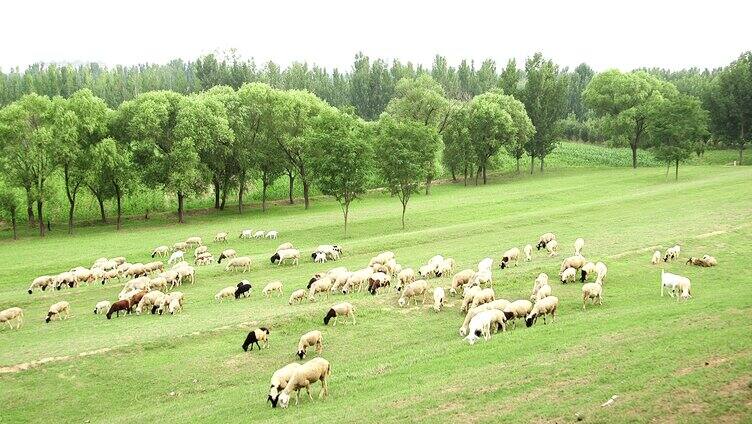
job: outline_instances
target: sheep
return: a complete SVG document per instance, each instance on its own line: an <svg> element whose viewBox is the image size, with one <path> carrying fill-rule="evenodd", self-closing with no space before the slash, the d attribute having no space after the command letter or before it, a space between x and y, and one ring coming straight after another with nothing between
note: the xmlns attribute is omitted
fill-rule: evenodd
<svg viewBox="0 0 752 424"><path fill-rule="evenodd" d="M505 329L506 316L503 312L497 309L490 309L488 310L482 311L473 316L469 323L469 334L464 338L472 345L482 336L486 342L491 339L491 327L497 332L499 327L504 331Z"/></svg>
<svg viewBox="0 0 752 424"><path fill-rule="evenodd" d="M144 264L140 263L136 263L134 264L130 264L124 272L122 272L122 276L127 277L132 277L147 276L148 272Z"/></svg>
<svg viewBox="0 0 752 424"><path fill-rule="evenodd" d="M550 233L545 233L539 237L539 241L536 246L538 251L539 250L540 250L547 247L547 244L556 239L556 236L552 233L548 232Z"/></svg>
<svg viewBox="0 0 752 424"><path fill-rule="evenodd" d="M249 229L245 229L241 231L239 238L242 239L249 239L253 237L253 231Z"/></svg>
<svg viewBox="0 0 752 424"><path fill-rule="evenodd" d="M717 261L713 256L706 255L701 258L691 257L687 260L686 264L688 264L705 267L711 267L717 265Z"/></svg>
<svg viewBox="0 0 752 424"><path fill-rule="evenodd" d="M651 264L654 265L658 264L661 258L661 252L658 250L655 250L651 259Z"/></svg>
<svg viewBox="0 0 752 424"><path fill-rule="evenodd" d="M321 252L314 252L312 255L313 259L315 263L323 263L327 262L326 254L325 254Z"/></svg>
<svg viewBox="0 0 752 424"><path fill-rule="evenodd" d="M221 252L219 257L218 260L218 264L219 262L220 264L223 259L231 259L236 257L237 256L237 252L233 249L226 249Z"/></svg>
<svg viewBox="0 0 752 424"><path fill-rule="evenodd" d="M584 266L587 261L583 256L570 256L563 261L560 267L560 273L566 269L570 267L576 270L580 269Z"/></svg>
<svg viewBox="0 0 752 424"><path fill-rule="evenodd" d="M444 261L444 257L441 255L434 255L427 263L427 264L433 266L434 268L438 268L440 264Z"/></svg>
<svg viewBox="0 0 752 424"><path fill-rule="evenodd" d="M327 277L322 277L314 282L310 287L308 297L309 301L315 301L315 293L324 293L326 298L328 299L329 292L331 291L332 282L331 278Z"/></svg>
<svg viewBox="0 0 752 424"><path fill-rule="evenodd" d="M547 285L549 281L549 276L545 273L540 273L536 278L534 282L533 291L534 293L540 286L544 285Z"/></svg>
<svg viewBox="0 0 752 424"><path fill-rule="evenodd" d="M155 262L150 262L144 265L144 269L148 272L146 273L163 272L164 270L164 264L160 261L153 261Z"/></svg>
<svg viewBox="0 0 752 424"><path fill-rule="evenodd" d="M220 232L216 234L214 238L214 242L227 242L228 240L228 233L224 232Z"/></svg>
<svg viewBox="0 0 752 424"><path fill-rule="evenodd" d="M117 268L123 264L120 264L120 265L113 261L103 258L106 260L102 261L99 261L94 263L93 268L98 268L107 271Z"/></svg>
<svg viewBox="0 0 752 424"><path fill-rule="evenodd" d="M597 283L587 283L582 286L582 290L583 310L587 309L586 308L586 301L591 298L594 305L597 299L599 303L602 306L603 290L602 283L595 282Z"/></svg>
<svg viewBox="0 0 752 424"><path fill-rule="evenodd" d="M169 265L182 261L184 258L184 252L179 250L174 252L173 252L169 259L168 260L167 264Z"/></svg>
<svg viewBox="0 0 752 424"><path fill-rule="evenodd" d="M277 292L279 297L283 292L283 285L281 281L273 281L269 283L262 289L262 294L266 297L270 297L272 292Z"/></svg>
<svg viewBox="0 0 752 424"><path fill-rule="evenodd" d="M318 245L311 257L313 258L316 253L321 253L325 255L325 259L338 260L342 252L341 248L337 245Z"/></svg>
<svg viewBox="0 0 752 424"><path fill-rule="evenodd" d="M665 272L663 269L661 272L661 297L663 297L664 289L667 289L670 296L674 297L675 294L680 285L683 287L690 285L690 280L686 277L675 274Z"/></svg>
<svg viewBox="0 0 752 424"><path fill-rule="evenodd" d="M44 291L53 284L54 276L44 275L34 279L28 289L28 293L31 294L33 293L33 290L38 288Z"/></svg>
<svg viewBox="0 0 752 424"><path fill-rule="evenodd" d="M369 263L369 266L372 266L376 264L384 264L391 259L395 259L395 255L394 253L390 251L386 251L381 253L375 257L372 258Z"/></svg>
<svg viewBox="0 0 752 424"><path fill-rule="evenodd" d="M436 287L433 292L434 303L433 308L436 312L439 312L444 304L445 300L445 292L443 288L441 287Z"/></svg>
<svg viewBox="0 0 752 424"><path fill-rule="evenodd" d="M72 272L66 272L56 275L53 280L54 286L56 290L60 290L64 286L66 285L71 288L75 287L77 283L75 276Z"/></svg>
<svg viewBox="0 0 752 424"><path fill-rule="evenodd" d="M166 294L158 290L153 290L155 291L150 291L144 295L138 303L136 308L136 312L139 316L143 312L145 308L151 308L151 313L154 314L159 304L165 303Z"/></svg>
<svg viewBox="0 0 752 424"><path fill-rule="evenodd" d="M505 307L503 311L507 321L513 320L514 328L516 328L516 320L519 318L523 318L532 311L533 305L530 301L526 300L517 300L512 302Z"/></svg>
<svg viewBox="0 0 752 424"><path fill-rule="evenodd" d="M369 285L368 292L375 296L379 288L386 287L390 285L391 279L389 275L382 272L377 272L372 274L369 278Z"/></svg>
<svg viewBox="0 0 752 424"><path fill-rule="evenodd" d="M122 256L118 256L120 257L116 257L109 259L117 264L120 265L126 262L126 258Z"/></svg>
<svg viewBox="0 0 752 424"><path fill-rule="evenodd" d="M470 286L465 286L464 288L462 306L461 304L460 312L464 312L464 311L468 310L470 304L472 303L474 296L482 290L480 287L476 286L468 287Z"/></svg>
<svg viewBox="0 0 752 424"><path fill-rule="evenodd" d="M190 246L192 245L199 246L203 245L202 239L201 237L193 236L195 237L190 237L185 240L185 244Z"/></svg>
<svg viewBox="0 0 752 424"><path fill-rule="evenodd" d="M288 407L291 393L296 392L296 406L299 402L299 390L305 388L310 399L313 400L310 391L310 385L321 380L322 387L319 398L328 397L328 387L327 380L331 374L331 368L329 362L321 357L318 357L311 360L297 368L283 390L277 397L280 407L284 408Z"/></svg>
<svg viewBox="0 0 752 424"><path fill-rule="evenodd" d="M180 275L177 271L173 270L169 270L159 274L157 278L163 278L169 286L169 290L181 284Z"/></svg>
<svg viewBox="0 0 752 424"><path fill-rule="evenodd" d="M466 269L459 272L453 276L450 292L451 296L457 294L457 290L466 284L472 281L475 275L475 271L471 269Z"/></svg>
<svg viewBox="0 0 752 424"><path fill-rule="evenodd" d="M188 250L189 246L189 244L185 242L177 242L173 244L172 249L173 252L178 251L182 251L184 252Z"/></svg>
<svg viewBox="0 0 752 424"><path fill-rule="evenodd" d="M150 279L148 283L145 287L149 291L157 290L166 291L168 288L169 284L166 278L161 274L156 277Z"/></svg>
<svg viewBox="0 0 752 424"><path fill-rule="evenodd" d="M161 258L165 257L170 250L170 248L164 245L160 246L158 246L154 248L155 249L151 251L151 256L152 258L158 256Z"/></svg>
<svg viewBox="0 0 752 424"><path fill-rule="evenodd" d="M239 299L241 297L246 297L250 296L250 292L252 288L252 286L248 280L242 280L236 285L236 289L234 293L235 299Z"/></svg>
<svg viewBox="0 0 752 424"><path fill-rule="evenodd" d="M269 329L265 327L261 327L253 330L249 332L242 346L243 350L247 352L250 345L250 350L253 350L253 344L255 343L257 347L261 350L260 342L264 342L264 348L269 348L269 342L268 337L270 333Z"/></svg>
<svg viewBox="0 0 752 424"><path fill-rule="evenodd" d="M403 307L408 304L410 300L414 298L415 303L417 306L417 297L422 295L423 305L425 305L426 296L425 296L428 289L428 283L424 280L418 280L414 282L407 285L401 293L401 296L398 301L399 306Z"/></svg>
<svg viewBox="0 0 752 424"><path fill-rule="evenodd" d="M515 247L506 251L502 256L500 267L502 270L506 267L510 266L510 262L514 259L516 267L518 264L520 253L520 248Z"/></svg>
<svg viewBox="0 0 752 424"><path fill-rule="evenodd" d="M546 245L546 249L549 254L549 257L553 257L557 256L558 243L556 240L552 240Z"/></svg>
<svg viewBox="0 0 752 424"><path fill-rule="evenodd" d="M285 243L280 244L275 251L275 253L280 251L281 250L292 249L294 248L293 244L289 242L285 242Z"/></svg>
<svg viewBox="0 0 752 424"><path fill-rule="evenodd" d="M143 298L148 292L145 290L139 290L129 296L128 299L130 301L131 309L138 305Z"/></svg>
<svg viewBox="0 0 752 424"><path fill-rule="evenodd" d="M120 277L119 273L117 269L111 269L113 270L106 271L102 271L101 280L101 284L103 285L108 281L112 279L118 278Z"/></svg>
<svg viewBox="0 0 752 424"><path fill-rule="evenodd" d="M88 284L94 280L94 276L90 269L83 267L77 267L70 270L73 274L77 284L84 283Z"/></svg>
<svg viewBox="0 0 752 424"><path fill-rule="evenodd" d="M250 271L251 267L251 258L247 256L238 257L232 258L228 261L226 266L225 271L229 271L232 269L238 268L242 269L242 272Z"/></svg>
<svg viewBox="0 0 752 424"><path fill-rule="evenodd" d="M426 279L431 277L435 275L435 268L431 265L424 265L419 267L418 271L418 275L422 278Z"/></svg>
<svg viewBox="0 0 752 424"><path fill-rule="evenodd" d="M484 286L482 285L487 285L492 286L492 271L483 269L483 270L478 272L474 275L473 279L470 284L475 285Z"/></svg>
<svg viewBox="0 0 752 424"><path fill-rule="evenodd" d="M585 242L583 238L577 238L574 243L574 249L575 255L581 255L582 250L585 244Z"/></svg>
<svg viewBox="0 0 752 424"><path fill-rule="evenodd" d="M486 259L481 260L478 265L478 270L479 272L484 270L491 271L493 263L493 259L489 258L484 258Z"/></svg>
<svg viewBox="0 0 752 424"><path fill-rule="evenodd" d="M301 336L299 341L298 348L296 353L301 360L305 357L307 348L311 346L315 346L315 350L319 356L323 351L323 346L322 342L323 338L322 331L314 330L309 332L308 332Z"/></svg>
<svg viewBox="0 0 752 424"><path fill-rule="evenodd" d="M531 261L532 259L532 254L533 248L531 244L526 244L523 249L523 252L525 256L525 261Z"/></svg>
<svg viewBox="0 0 752 424"><path fill-rule="evenodd" d="M194 251L194 258L198 258L201 254L208 252L208 246L204 245L200 245L202 246L198 246Z"/></svg>
<svg viewBox="0 0 752 424"><path fill-rule="evenodd" d="M110 306L109 310L106 315L108 321L114 313L119 318L119 312L124 310L126 314L131 314L131 304L130 299L122 299L115 302Z"/></svg>
<svg viewBox="0 0 752 424"><path fill-rule="evenodd" d="M273 407L276 407L278 398L280 391L284 389L295 372L300 366L298 362L293 362L279 369L272 374L270 385L270 392L267 401L271 403Z"/></svg>
<svg viewBox="0 0 752 424"><path fill-rule="evenodd" d="M278 231L274 230L270 231L268 231L265 236L265 238L272 239L277 239L278 235Z"/></svg>
<svg viewBox="0 0 752 424"><path fill-rule="evenodd" d="M667 249L663 259L664 262L667 262L671 260L677 259L680 253L680 245L676 245L672 247Z"/></svg>
<svg viewBox="0 0 752 424"><path fill-rule="evenodd" d="M299 289L294 291L291 295L289 299L289 305L292 305L296 300L299 304L306 297L307 291L306 289Z"/></svg>
<svg viewBox="0 0 752 424"><path fill-rule="evenodd" d="M595 266L596 275L596 283L598 283L603 284L607 273L607 269L606 265L602 262L597 262Z"/></svg>
<svg viewBox="0 0 752 424"><path fill-rule="evenodd" d="M124 286L119 295L121 299L123 295L129 291L134 290L140 290L148 287L150 281L150 277L139 277L128 281Z"/></svg>
<svg viewBox="0 0 752 424"><path fill-rule="evenodd" d="M491 302L495 300L495 291L491 288L482 289L473 296L471 306L473 308L483 304Z"/></svg>
<svg viewBox="0 0 752 424"><path fill-rule="evenodd" d="M18 307L12 307L7 309L0 311L0 323L6 322L10 328L10 329L14 329L13 324L12 326L11 321L15 320L17 325L15 330L19 329L23 322L23 310Z"/></svg>
<svg viewBox="0 0 752 424"><path fill-rule="evenodd" d="M215 299L219 302L223 301L223 299L229 297L234 296L234 294L236 290L236 286L229 286L222 289L218 292L215 295Z"/></svg>
<svg viewBox="0 0 752 424"><path fill-rule="evenodd" d="M213 261L213 256L209 253L208 252L196 259L195 264L198 266L205 266L210 265Z"/></svg>
<svg viewBox="0 0 752 424"><path fill-rule="evenodd" d="M548 296L535 302L531 311L525 318L526 327L531 327L536 322L538 317L542 315L545 324L547 324L546 316L551 314L552 322L555 322L555 315L559 302L558 298L554 296Z"/></svg>
<svg viewBox="0 0 752 424"><path fill-rule="evenodd" d="M352 318L352 324L355 325L355 318L354 309L353 305L348 302L342 302L332 306L329 310L324 318L324 325L328 325L328 324L333 317L334 319L333 327L334 325L335 327L339 316L350 317Z"/></svg>
<svg viewBox="0 0 752 424"><path fill-rule="evenodd" d="M334 292L341 289L343 285L347 282L348 278L353 274L343 267L339 267L327 271L326 276L332 279L333 283L332 286L331 291Z"/></svg>
<svg viewBox="0 0 752 424"><path fill-rule="evenodd" d="M168 312L172 315L177 312L182 312L182 306L184 301L184 297L183 293L179 292L172 292L165 296L164 302L160 305L159 310L161 315L165 305L167 305Z"/></svg>
<svg viewBox="0 0 752 424"><path fill-rule="evenodd" d="M342 289L343 294L347 294L350 290L354 290L356 288L360 289L361 286L364 285L373 273L373 269L369 266L360 270L355 271L349 276Z"/></svg>
<svg viewBox="0 0 752 424"><path fill-rule="evenodd" d="M177 270L177 269L185 266L189 266L189 265L187 261L180 261L172 266L170 269L173 270Z"/></svg>
<svg viewBox="0 0 752 424"><path fill-rule="evenodd" d="M51 322L56 315L59 319L67 319L69 315L70 311L70 306L69 302L65 301L60 301L50 306L45 322L47 323Z"/></svg>
<svg viewBox="0 0 752 424"><path fill-rule="evenodd" d="M406 268L399 272L397 277L399 284L396 290L401 291L404 286L415 281L416 277L415 271L411 268Z"/></svg>
<svg viewBox="0 0 752 424"><path fill-rule="evenodd" d="M438 266L436 272L437 277L441 277L445 275L449 275L454 272L456 265L456 261L452 258L445 258Z"/></svg>
<svg viewBox="0 0 752 424"><path fill-rule="evenodd" d="M592 262L587 262L587 263L583 265L580 271L581 271L580 282L585 282L589 276L592 276L595 272L595 264Z"/></svg>
<svg viewBox="0 0 752 424"><path fill-rule="evenodd" d="M292 262L293 265L298 265L300 257L300 250L292 248L294 249L285 249L278 251L273 255L271 256L270 260L272 264L281 265L283 262L288 260Z"/></svg>
<svg viewBox="0 0 752 424"><path fill-rule="evenodd" d="M676 287L677 291L681 293L679 297L683 300L686 300L692 297L691 294L691 284L689 279L685 279L678 281ZM680 298L677 296L677 300Z"/></svg>
<svg viewBox="0 0 752 424"><path fill-rule="evenodd" d="M536 302L546 297L551 296L552 290L551 286L547 283L536 287L531 296L530 300Z"/></svg>
<svg viewBox="0 0 752 424"><path fill-rule="evenodd" d="M497 299L492 302L486 303L475 308L471 308L466 315L465 319L459 331L460 336L465 337L468 333L468 327L471 320L474 316L483 311L494 309L502 311L511 303L505 299Z"/></svg>
<svg viewBox="0 0 752 424"><path fill-rule="evenodd" d="M255 232L254 231L253 238L264 238L265 234L265 231L261 230Z"/></svg>
<svg viewBox="0 0 752 424"><path fill-rule="evenodd" d="M561 273L560 274L560 279L563 285L569 282L574 282L576 277L576 269L571 267L569 267Z"/></svg>
<svg viewBox="0 0 752 424"><path fill-rule="evenodd" d="M112 304L108 301L104 300L99 302L95 305L94 312L93 310L94 314L102 314L109 310Z"/></svg>

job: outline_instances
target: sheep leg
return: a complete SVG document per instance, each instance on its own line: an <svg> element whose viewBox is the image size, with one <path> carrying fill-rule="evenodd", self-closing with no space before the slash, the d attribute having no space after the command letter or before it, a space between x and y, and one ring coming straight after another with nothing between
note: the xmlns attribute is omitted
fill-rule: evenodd
<svg viewBox="0 0 752 424"><path fill-rule="evenodd" d="M354 312L351 313L353 324L354 326L355 324L355 317Z"/></svg>
<svg viewBox="0 0 752 424"><path fill-rule="evenodd" d="M310 391L310 384L309 384L305 386L306 390L306 392L310 400L313 401L313 398Z"/></svg>

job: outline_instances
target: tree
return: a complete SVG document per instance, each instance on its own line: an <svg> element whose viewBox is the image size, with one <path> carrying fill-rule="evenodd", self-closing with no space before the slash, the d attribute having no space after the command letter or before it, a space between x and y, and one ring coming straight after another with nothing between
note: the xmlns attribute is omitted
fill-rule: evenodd
<svg viewBox="0 0 752 424"><path fill-rule="evenodd" d="M654 105L649 118L652 124L649 129L650 136L654 143L653 151L657 159L664 161L668 164L675 163L676 171L675 177L678 181L678 171L679 163L690 157L697 144L703 142L707 137L708 114L702 108L699 100L691 96L680 94L672 99L663 99Z"/></svg>
<svg viewBox="0 0 752 424"><path fill-rule="evenodd" d="M518 87L521 79L521 71L517 68L516 59L512 58L508 60L507 64L501 73L499 79L499 85L505 94L517 97L519 89Z"/></svg>
<svg viewBox="0 0 752 424"><path fill-rule="evenodd" d="M323 194L333 196L341 205L344 218L344 233L347 234L347 228L350 204L366 191L370 177L373 164L373 152L366 134L365 124L355 117L346 114L334 109L328 109L315 118L307 138L312 141L309 145L313 171L319 188Z"/></svg>
<svg viewBox="0 0 752 424"><path fill-rule="evenodd" d="M134 100L123 103L118 112L120 123L131 142L135 165L141 169L144 182L153 187L162 186L166 191L176 193L178 202L178 221L184 223L184 201L187 196L203 191L206 183L206 172L200 160L196 143L192 137L179 138L176 131L181 119L186 119L185 113L181 116L180 112L186 101L180 94L167 91L154 91L139 95Z"/></svg>
<svg viewBox="0 0 752 424"><path fill-rule="evenodd" d="M0 149L5 160L4 165L11 182L20 186L27 191L27 199L33 199L36 203L40 236L45 236L45 226L43 213L44 203L48 195L46 191L48 178L53 174L57 167L53 142L53 135L52 102L48 97L32 94L23 96L17 101L0 110Z"/></svg>
<svg viewBox="0 0 752 424"><path fill-rule="evenodd" d="M101 141L92 148L91 158L93 166L91 172L99 176L103 184L109 184L109 189L106 193L111 193L116 200L117 210L117 215L116 228L120 231L122 224L122 200L125 194L134 188L137 177L132 161L131 154L123 143L118 143L115 139L107 138ZM102 187L103 192L107 187Z"/></svg>
<svg viewBox="0 0 752 424"><path fill-rule="evenodd" d="M11 222L13 237L14 240L18 238L17 231L17 213L20 203L17 194L13 188L5 186L0 186L0 215Z"/></svg>
<svg viewBox="0 0 752 424"><path fill-rule="evenodd" d="M587 64L583 63L575 68L573 72L568 75L567 114L571 113L575 115L578 121L584 120L586 116L587 110L582 100L582 93L594 75L594 71Z"/></svg>
<svg viewBox="0 0 752 424"><path fill-rule="evenodd" d="M513 134L502 144L507 153L516 160L516 172L520 173L520 160L525 152L525 146L536 133L536 129L533 124L526 111L523 103L511 96L505 95L500 98L503 109L508 113L512 120L513 126Z"/></svg>
<svg viewBox="0 0 752 424"><path fill-rule="evenodd" d="M641 145L649 127L653 107L664 98L672 98L678 93L673 85L643 71L628 73L622 73L617 70L610 70L593 77L583 94L586 105L592 109L597 115L606 117L606 129L616 141L623 140L627 142L631 148L633 168L637 168L637 150Z"/></svg>
<svg viewBox="0 0 752 424"><path fill-rule="evenodd" d="M752 130L752 52L746 52L719 73L712 82L708 104L711 113L713 133L730 146L736 148L739 153L739 164L743 162L743 151L751 138Z"/></svg>
<svg viewBox="0 0 752 424"><path fill-rule="evenodd" d="M463 176L464 185L467 186L467 179L468 173L472 171L476 163L470 139L468 120L469 118L469 108L464 104L448 121L442 137L444 148L442 158L444 164L450 171L455 182L456 180L456 173L461 172Z"/></svg>
<svg viewBox="0 0 752 424"><path fill-rule="evenodd" d="M440 139L438 133L434 128L409 120L398 121L385 114L379 119L374 150L379 152L378 169L385 186L393 196L397 196L402 204L402 227L405 228L405 214L407 205L411 196L419 190L420 183L425 180L427 169L435 160L436 151L439 147Z"/></svg>
<svg viewBox="0 0 752 424"><path fill-rule="evenodd" d="M470 144L477 160L478 170L476 174L476 185L478 174L482 172L484 185L487 183L487 169L490 158L498 153L503 144L513 137L515 132L514 125L511 117L502 104L502 94L492 91L475 97L470 103L470 108L467 121L469 130Z"/></svg>
<svg viewBox="0 0 752 424"><path fill-rule="evenodd" d="M539 157L541 172L544 168L544 158L556 147L557 128L556 124L558 120L564 117L566 109L566 92L567 82L565 77L559 73L559 68L550 60L545 60L541 53L537 53L532 57L527 59L525 66L527 81L521 92L521 98L529 117L535 128L535 135L526 144L526 150L531 158L531 173L533 172L534 158Z"/></svg>

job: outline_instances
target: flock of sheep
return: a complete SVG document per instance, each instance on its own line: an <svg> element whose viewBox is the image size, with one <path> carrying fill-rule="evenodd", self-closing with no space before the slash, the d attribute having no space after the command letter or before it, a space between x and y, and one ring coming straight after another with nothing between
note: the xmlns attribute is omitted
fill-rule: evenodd
<svg viewBox="0 0 752 424"><path fill-rule="evenodd" d="M422 300L423 305L432 293L434 311L440 312L446 305L445 287L430 288L430 279L452 276L448 295L461 297L460 312L466 314L458 332L471 345L481 338L488 340L500 329L504 332L510 323L516 328L517 320L523 320L528 328L540 319L554 321L559 304L546 273L540 273L534 280L530 298L511 301L497 298L492 283L493 258L485 258L479 262L476 269L457 270L454 259L436 255L416 270L400 266L393 252L382 252L371 259L366 267L352 271L344 267L338 267L312 275L305 288L294 289L289 298L289 305L336 293L346 294L366 290L373 296L392 287L400 294L397 303L400 308ZM151 257L168 258L166 270L163 261L131 264L123 257L97 259L90 268L77 267L57 275L37 277L27 291L70 288L99 281L103 284L112 279L126 280L115 302L101 301L95 305L94 314L105 314L108 319L123 312L140 314L145 311L157 314L181 312L185 298L184 293L172 290L185 282L196 283L196 269L185 261L186 252L193 248L194 265L199 266L213 263L214 258L200 237L191 237L170 247L165 245L153 249ZM328 394L327 380L331 373L330 363L319 356L305 363L289 363L272 375L268 400L274 406L287 407L294 391L297 405L300 390L305 388L311 400L310 386L320 380L322 387L320 398ZM573 283L581 272L583 310L588 302L602 304L604 283L608 270L603 262L590 262L582 255L585 239L577 238L574 244L574 255L563 259L559 271L559 279L562 284ZM666 289L670 296L683 299L691 298L691 282L687 277L661 271L661 297ZM314 347L318 356L323 353L323 334L317 329L301 336L295 353L302 361L309 347ZM250 271L252 262L249 256L238 256L234 249L224 249L216 262L226 261L225 270ZM533 245L528 244L521 250L515 247L504 252L499 263L500 269L516 266L520 260L532 261ZM272 264L288 263L298 265L301 253L290 243L282 243L270 258ZM339 317L348 317L355 325L355 308L348 302L339 302L330 307L322 320L326 326L333 318L335 326ZM241 347L245 350L269 346L270 331L266 326L251 330ZM247 280L242 280L236 285L223 288L214 297L219 302L228 297L241 298L251 295L252 284ZM316 264L338 259L343 253L338 245L319 245L310 256ZM20 327L23 321L23 309L15 307L0 311L0 323L6 322L11 329ZM540 235L536 248L546 250L550 256L558 255L558 243L553 232ZM50 307L45 321L49 323L55 318L66 319L70 313L70 304L64 300ZM651 262L670 261L679 258L680 246L673 246L662 256L660 251L654 252ZM260 231L242 230L240 238L277 238L277 231ZM264 296L283 295L282 281L271 281L261 290ZM687 264L709 267L718 264L714 257L706 255L700 258L689 258ZM216 243L228 242L228 234L223 232L213 237Z"/></svg>

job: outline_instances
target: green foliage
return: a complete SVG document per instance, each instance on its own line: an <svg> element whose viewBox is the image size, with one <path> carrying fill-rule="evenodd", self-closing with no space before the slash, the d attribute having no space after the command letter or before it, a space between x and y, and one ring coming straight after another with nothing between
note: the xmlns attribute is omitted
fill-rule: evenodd
<svg viewBox="0 0 752 424"><path fill-rule="evenodd" d="M713 132L729 146L736 148L739 152L739 164L743 159L743 151L752 138L752 52L746 52L735 61L721 71L714 79L712 85L712 91L709 97L708 105L711 115Z"/></svg>
<svg viewBox="0 0 752 424"><path fill-rule="evenodd" d="M709 134L707 129L708 123L707 112L701 108L699 100L687 95L680 94L671 99L663 99L655 105L652 111L650 133L651 137L654 141L654 154L658 160L671 164L676 163L676 179L678 179L678 170L679 162L687 160L696 149L696 145L703 143Z"/></svg>
<svg viewBox="0 0 752 424"><path fill-rule="evenodd" d="M0 182L0 216L3 220L10 221L12 228L13 238L17 240L17 214L21 204L17 190Z"/></svg>

